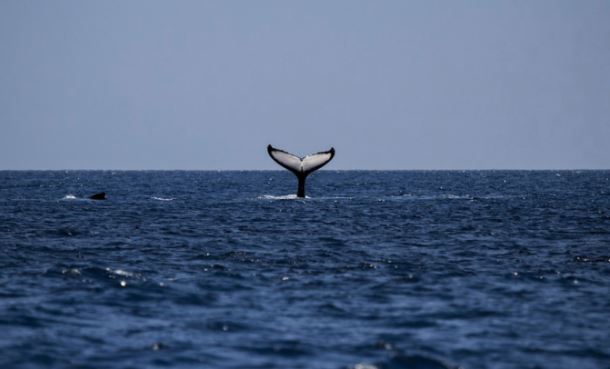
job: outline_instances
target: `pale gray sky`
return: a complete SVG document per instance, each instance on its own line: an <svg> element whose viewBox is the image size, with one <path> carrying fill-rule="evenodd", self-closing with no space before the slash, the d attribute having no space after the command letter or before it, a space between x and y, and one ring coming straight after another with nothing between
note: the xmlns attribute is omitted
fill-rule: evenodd
<svg viewBox="0 0 610 369"><path fill-rule="evenodd" d="M301 155L335 146L338 155L328 169L610 168L610 1L404 1L62 1L1 0L0 5L0 169L281 169L266 156L267 143Z"/></svg>

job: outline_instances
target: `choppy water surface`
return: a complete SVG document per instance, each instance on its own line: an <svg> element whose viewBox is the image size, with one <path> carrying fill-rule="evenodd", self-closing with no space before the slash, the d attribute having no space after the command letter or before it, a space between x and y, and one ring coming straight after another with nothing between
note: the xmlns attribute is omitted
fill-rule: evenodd
<svg viewBox="0 0 610 369"><path fill-rule="evenodd" d="M354 172L318 172L308 180L308 200L295 199L296 180L289 172L164 172L57 171L51 172L0 172L0 368L153 368L157 367L226 368L610 368L610 171ZM108 201L83 200L82 196L106 190Z"/></svg>

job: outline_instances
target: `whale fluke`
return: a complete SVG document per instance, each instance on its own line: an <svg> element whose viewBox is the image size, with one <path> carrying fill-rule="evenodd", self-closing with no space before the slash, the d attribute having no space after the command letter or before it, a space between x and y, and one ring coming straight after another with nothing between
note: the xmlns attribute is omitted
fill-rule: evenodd
<svg viewBox="0 0 610 369"><path fill-rule="evenodd" d="M106 200L106 193L104 192L99 192L101 193L97 193L90 196L87 198L94 200Z"/></svg>
<svg viewBox="0 0 610 369"><path fill-rule="evenodd" d="M290 171L298 177L298 184L297 197L305 197L305 180L308 175L318 169L319 169L331 161L335 154L335 150L331 146L331 150L308 155L304 157L300 157L279 149L272 147L272 145L268 145L267 149L268 153L273 160L281 166Z"/></svg>

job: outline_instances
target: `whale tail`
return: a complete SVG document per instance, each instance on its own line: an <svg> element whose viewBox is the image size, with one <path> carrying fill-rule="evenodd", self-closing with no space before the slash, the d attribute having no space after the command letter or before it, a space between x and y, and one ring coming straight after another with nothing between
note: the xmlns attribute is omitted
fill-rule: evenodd
<svg viewBox="0 0 610 369"><path fill-rule="evenodd" d="M268 145L267 152L274 161L297 176L298 180L298 184L297 197L305 197L305 182L306 178L309 174L322 167L332 160L335 154L334 147L327 151L326 151L308 155L304 157L300 157L279 149L272 147L272 145Z"/></svg>

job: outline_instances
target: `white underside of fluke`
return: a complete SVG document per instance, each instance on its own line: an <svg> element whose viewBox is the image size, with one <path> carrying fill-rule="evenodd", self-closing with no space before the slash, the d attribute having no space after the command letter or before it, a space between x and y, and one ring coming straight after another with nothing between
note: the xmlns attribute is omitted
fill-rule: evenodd
<svg viewBox="0 0 610 369"><path fill-rule="evenodd" d="M285 168L296 173L300 173L307 174L320 168L329 162L334 157L334 149L332 148L328 151L308 155L302 158L282 150L276 149L270 146L269 145L268 151L273 160Z"/></svg>

